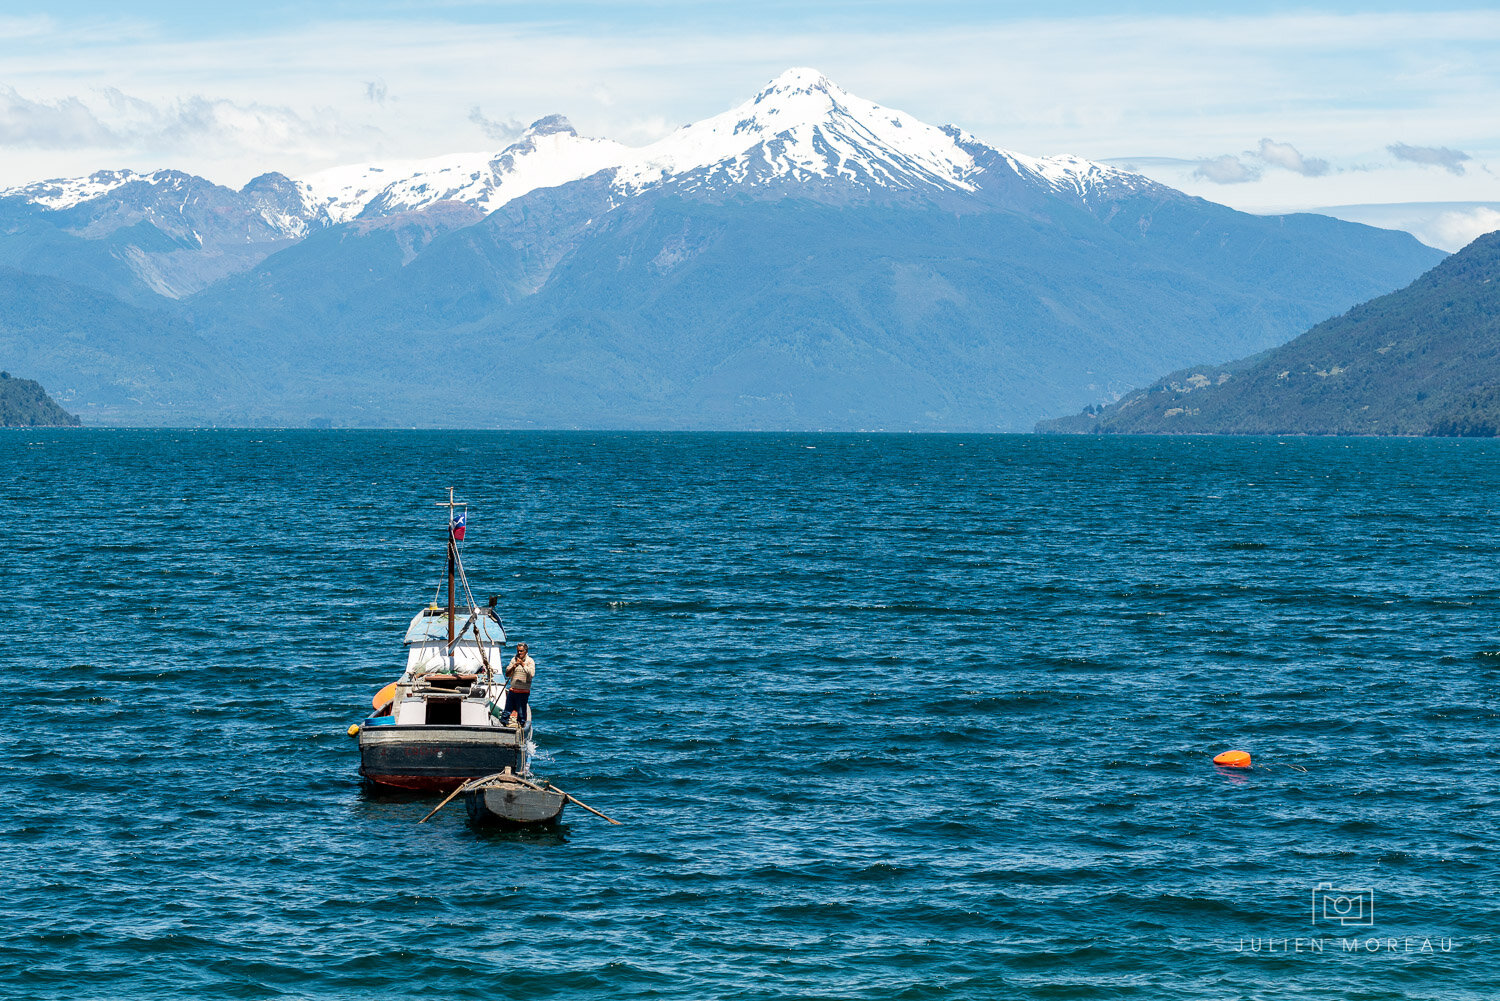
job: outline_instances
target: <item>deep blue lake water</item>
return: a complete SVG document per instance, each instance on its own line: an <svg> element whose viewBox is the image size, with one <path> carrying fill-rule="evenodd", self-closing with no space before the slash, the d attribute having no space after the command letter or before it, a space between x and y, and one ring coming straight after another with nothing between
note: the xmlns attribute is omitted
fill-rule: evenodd
<svg viewBox="0 0 1500 1001"><path fill-rule="evenodd" d="M1467 441L954 436L200 431L13 431L0 434L4 678L0 994L8 998L1403 998L1489 998L1500 994L1495 686L1500 683L1500 443ZM435 797L370 795L346 730L399 670L404 625L442 579L443 497L450 484L471 503L465 561L477 594L498 593L510 632L536 655L537 771L625 823L616 828L573 808L555 834L480 832L456 806L418 827ZM1230 747L1252 752L1257 768L1232 773L1210 759Z"/></svg>

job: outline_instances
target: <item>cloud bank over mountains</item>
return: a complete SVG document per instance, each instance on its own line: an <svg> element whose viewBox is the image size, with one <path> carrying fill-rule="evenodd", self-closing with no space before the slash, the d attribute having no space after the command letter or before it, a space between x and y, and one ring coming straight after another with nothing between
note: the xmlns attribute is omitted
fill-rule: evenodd
<svg viewBox="0 0 1500 1001"><path fill-rule="evenodd" d="M310 141L333 147L365 130L329 115L305 116L292 108L192 95L161 104L111 88L103 88L85 97L71 96L50 100L29 98L12 87L0 86L0 146L41 150L96 150L103 153L169 156L174 150L209 143L221 150L262 154L272 151L302 151Z"/></svg>
<svg viewBox="0 0 1500 1001"><path fill-rule="evenodd" d="M469 120L480 127L486 138L497 143L508 143L520 136L526 130L526 124L514 119L503 121L492 119L484 115L480 106L476 105L469 111Z"/></svg>
<svg viewBox="0 0 1500 1001"><path fill-rule="evenodd" d="M466 146L458 137L476 135L466 113L477 104L493 119L529 121L548 113L567 113L583 131L640 143L661 137L625 132L659 114L672 126L703 117L786 65L815 64L857 89L931 120L949 120L1014 147L1100 158L1138 153L1183 156L1238 148L1248 137L1271 136L1331 159L1382 146L1369 131L1398 121L1411 145L1496 152L1493 131L1484 127L1500 77L1492 52L1500 34L1500 11L1219 15L1133 15L1021 17L998 11L946 15L940 8L902 17L890 5L855 22L812 9L771 21L702 9L686 19L662 15L688 5L623 3L579 12L467 5L356 15L265 8L246 20L252 28L210 30L173 16L152 22L138 5L132 20L34 17L0 32L0 83L42 106L73 99L88 105L102 88L118 88L164 109L189 96L289 110L305 124L339 116L350 128L377 127L392 156L415 157ZM295 168L310 170L364 159L382 150L349 146ZM0 176L0 183L24 183L40 176ZM84 172L82 163L49 176ZM315 140L314 158L328 152Z"/></svg>
<svg viewBox="0 0 1500 1001"><path fill-rule="evenodd" d="M1442 213L1429 224L1428 232L1431 238L1423 241L1431 245L1446 249L1463 247L1482 235L1500 229L1500 207L1478 206L1465 210L1455 210Z"/></svg>

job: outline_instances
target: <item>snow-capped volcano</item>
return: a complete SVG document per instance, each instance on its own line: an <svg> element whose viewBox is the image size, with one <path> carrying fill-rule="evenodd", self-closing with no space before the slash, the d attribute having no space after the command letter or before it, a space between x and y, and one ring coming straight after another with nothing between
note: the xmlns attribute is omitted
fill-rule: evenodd
<svg viewBox="0 0 1500 1001"><path fill-rule="evenodd" d="M500 151L448 155L419 161L371 163L334 168L291 182L280 203L300 207L300 220L274 212L265 220L291 238L327 225L421 209L441 201L461 201L487 214L518 197L608 171L618 201L655 188L672 187L685 192L751 193L779 186L811 185L849 195L884 191L972 193L1020 179L1028 188L1078 198L1153 185L1143 177L1071 156L1037 158L998 149L953 126L937 127L845 92L816 70L796 67L784 72L748 101L728 111L684 127L643 148L579 135L567 120L556 114L533 123L518 141ZM104 171L81 179L48 181L0 192L0 196L19 196L48 208L72 208L134 183L163 184L183 176L175 172Z"/></svg>
<svg viewBox="0 0 1500 1001"><path fill-rule="evenodd" d="M814 69L796 68L782 74L748 102L719 115L685 127L634 154L618 171L615 184L625 193L688 177L691 188L720 183L755 186L773 181L843 180L864 187L907 188L928 186L973 191L974 158L943 131L902 112L887 109L843 91Z"/></svg>
<svg viewBox="0 0 1500 1001"><path fill-rule="evenodd" d="M553 187L613 169L613 187L622 197L671 183L690 191L725 185L755 188L776 181L841 181L872 188L917 188L925 186L973 191L974 157L943 130L846 93L815 70L800 68L785 72L750 100L727 112L687 126L648 146L632 148L613 141L580 137L566 119L556 115L536 121L518 141L497 154L471 153L400 164L373 164L336 168L303 179L309 203L325 209L334 222L343 222L365 213L381 215L424 207L440 200L460 200L488 213L537 188Z"/></svg>
<svg viewBox="0 0 1500 1001"><path fill-rule="evenodd" d="M557 114L535 122L518 141L500 152L463 154L415 162L375 164L336 168L302 179L308 203L325 211L333 222L418 209L442 200L461 200L486 213L536 189L554 187L612 170L612 186L620 198L669 185L684 191L752 191L776 184L841 185L852 190L922 190L977 192L995 166L1053 193L1085 197L1106 190L1135 190L1153 183L1137 175L1072 156L1041 158L1000 150L953 126L935 127L912 116L849 94L813 68L793 68L780 75L750 100L726 112L686 126L647 146L634 148L609 140L582 137Z"/></svg>

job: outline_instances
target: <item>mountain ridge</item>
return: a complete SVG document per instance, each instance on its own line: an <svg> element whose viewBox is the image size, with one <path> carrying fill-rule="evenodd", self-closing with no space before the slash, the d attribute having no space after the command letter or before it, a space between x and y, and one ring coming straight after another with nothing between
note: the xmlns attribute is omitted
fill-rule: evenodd
<svg viewBox="0 0 1500 1001"><path fill-rule="evenodd" d="M792 68L777 77L751 99L723 113L686 126L644 147L630 147L612 140L581 137L561 114L535 120L516 141L493 153L449 154L416 161L376 162L335 167L297 180L275 173L262 174L237 191L173 170L151 171L105 170L80 178L52 179L0 190L0 198L17 198L54 211L68 211L134 187L161 188L174 198L185 184L208 185L254 204L267 228L286 238L369 215L383 215L423 208L441 201L464 201L486 214L531 191L573 182L610 169L622 197L676 181L688 192L720 180L753 189L758 182L830 179L892 189L925 185L973 193L977 162L1001 163L1035 183L1080 193L1112 185L1170 190L1139 175L1073 156L1033 157L991 146L954 125L938 127L847 93L814 69Z"/></svg>
<svg viewBox="0 0 1500 1001"><path fill-rule="evenodd" d="M164 171L151 184L113 173L39 192L60 206L51 210L15 194L0 199L0 263L39 279L0 284L37 323L0 329L0 343L98 422L332 423L491 426L685 426L1018 430L1062 409L1105 401L1199 357L1235 358L1282 342L1313 322L1407 281L1443 256L1406 235L1313 216L1251 217L1120 170L1073 157L1031 158L849 95L812 70L788 70L744 103L639 149L579 137L565 119L549 116L501 153L442 159L416 171L364 165L321 192L278 174L262 175L238 191ZM533 387L525 413L479 390L477 373Z"/></svg>
<svg viewBox="0 0 1500 1001"><path fill-rule="evenodd" d="M1306 331L1285 345L1225 365L1189 367L1173 373L1107 407L1039 423L1037 431L1062 433L1500 436L1500 231L1482 236L1398 291L1366 301Z"/></svg>

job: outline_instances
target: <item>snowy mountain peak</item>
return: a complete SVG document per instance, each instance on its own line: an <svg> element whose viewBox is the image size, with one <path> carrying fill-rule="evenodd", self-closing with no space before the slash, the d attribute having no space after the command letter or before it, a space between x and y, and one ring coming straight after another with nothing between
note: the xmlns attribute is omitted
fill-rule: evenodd
<svg viewBox="0 0 1500 1001"><path fill-rule="evenodd" d="M561 114L552 114L537 120L528 127L523 135L530 136L539 136L559 134L564 134L577 137L578 133L569 120Z"/></svg>
<svg viewBox="0 0 1500 1001"><path fill-rule="evenodd" d="M150 180L154 175L142 175L127 169L115 170L101 170L81 178L63 178L51 179L0 191L0 197L20 197L48 209L59 210L71 208L86 201L101 197L118 188L135 181Z"/></svg>
<svg viewBox="0 0 1500 1001"><path fill-rule="evenodd" d="M884 191L974 193L986 184L986 170L999 168L1005 175L1065 197L1089 198L1125 177L1138 178L1072 157L1041 159L1000 151L951 126L940 128L848 93L816 69L798 66L781 73L749 100L723 113L686 126L645 147L631 148L612 141L582 137L561 114L538 119L513 143L496 154L471 153L402 164L375 164L337 168L305 179L310 205L325 209L331 222L421 208L443 200L460 200L488 213L533 190L561 185L613 169L612 185L621 198L668 185L682 192L749 192L807 185L849 193Z"/></svg>
<svg viewBox="0 0 1500 1001"><path fill-rule="evenodd" d="M973 191L968 175L973 170L973 158L941 131L903 112L888 109L847 93L814 69L795 68L780 75L750 100L727 112L690 125L638 152L634 162L622 165L616 182L626 193L675 180L686 190L732 186L754 188L772 184L847 183L861 190L932 188Z"/></svg>
<svg viewBox="0 0 1500 1001"><path fill-rule="evenodd" d="M787 70L770 82L752 101L757 104L781 97L811 96L821 93L835 99L840 96L847 96L845 92L816 69L801 67L796 67Z"/></svg>
<svg viewBox="0 0 1500 1001"><path fill-rule="evenodd" d="M363 214L381 215L424 208L440 201L462 201L488 214L511 200L539 188L559 186L619 164L629 148L612 141L580 137L566 117L551 114L532 123L519 139L498 153L476 152L401 163L380 163L334 168L303 179L310 194L309 203L322 207L334 223L349 221Z"/></svg>
<svg viewBox="0 0 1500 1001"><path fill-rule="evenodd" d="M762 128L785 129L800 124L814 125L872 109L886 110L852 96L815 69L794 68L778 76L748 102L737 107L732 113L754 121Z"/></svg>

